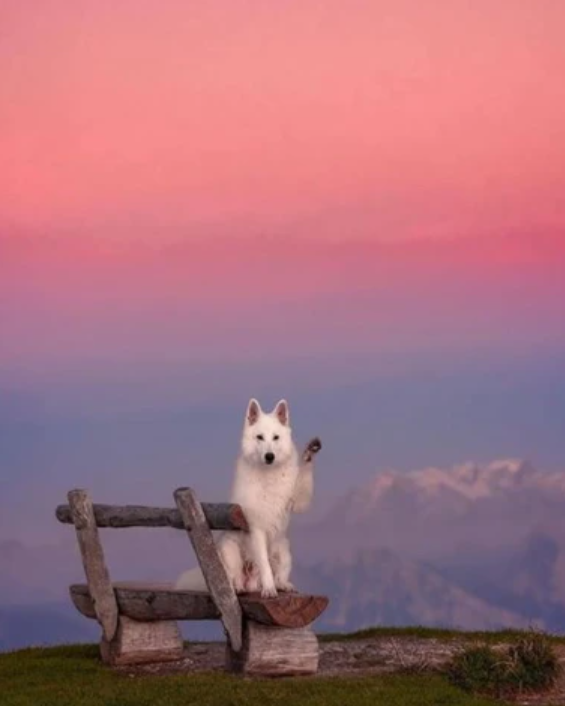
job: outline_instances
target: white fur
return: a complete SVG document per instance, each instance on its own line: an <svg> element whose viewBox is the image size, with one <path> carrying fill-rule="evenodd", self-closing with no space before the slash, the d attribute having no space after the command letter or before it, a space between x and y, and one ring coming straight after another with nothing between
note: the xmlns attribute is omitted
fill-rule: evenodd
<svg viewBox="0 0 565 706"><path fill-rule="evenodd" d="M301 465L298 453L293 441L287 402L282 399L270 413L264 413L256 399L249 401L231 496L231 502L240 504L248 521L250 532L224 532L217 543L220 555L229 577L238 592L260 590L263 596L276 596L277 590L286 591L293 589L290 577L292 562L287 532L291 512L303 512L310 504L313 491L313 476L311 460ZM180 575L175 588L189 590L207 590L201 571L194 569Z"/></svg>

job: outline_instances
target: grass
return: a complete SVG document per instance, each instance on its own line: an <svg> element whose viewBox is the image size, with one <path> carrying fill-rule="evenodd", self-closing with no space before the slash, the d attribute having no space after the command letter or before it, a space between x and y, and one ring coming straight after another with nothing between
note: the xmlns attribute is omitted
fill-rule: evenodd
<svg viewBox="0 0 565 706"><path fill-rule="evenodd" d="M0 654L0 705L5 706L296 706L373 706L378 703L390 706L492 706L495 702L490 699L471 695L449 684L446 679L438 675L388 675L360 678L292 678L273 680L253 680L220 673L186 675L129 677L115 672L100 664L97 646L69 646L43 649L37 648Z"/></svg>
<svg viewBox="0 0 565 706"><path fill-rule="evenodd" d="M454 640L469 642L492 644L511 643L516 642L530 635L532 631L524 630L477 631L462 632L457 630L416 626L414 627L376 627L345 634L337 633L324 633L318 635L320 641L346 641L373 638L397 638L408 637L449 641ZM546 635L547 640L552 644L565 644L565 636Z"/></svg>

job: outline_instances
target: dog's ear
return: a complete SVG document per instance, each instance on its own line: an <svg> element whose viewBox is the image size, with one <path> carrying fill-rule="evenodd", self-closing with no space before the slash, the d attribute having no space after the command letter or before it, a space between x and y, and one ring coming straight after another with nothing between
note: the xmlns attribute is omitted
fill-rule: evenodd
<svg viewBox="0 0 565 706"><path fill-rule="evenodd" d="M246 414L246 420L248 425L250 426L256 423L258 419L262 412L259 402L253 397L249 402Z"/></svg>
<svg viewBox="0 0 565 706"><path fill-rule="evenodd" d="M276 406L274 411L275 415L280 423L286 426L289 424L289 412L288 403L283 399L278 402Z"/></svg>

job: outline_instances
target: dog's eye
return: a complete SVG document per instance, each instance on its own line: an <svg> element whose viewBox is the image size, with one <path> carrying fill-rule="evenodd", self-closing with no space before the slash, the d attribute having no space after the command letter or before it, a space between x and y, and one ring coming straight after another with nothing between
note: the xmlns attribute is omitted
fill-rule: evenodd
<svg viewBox="0 0 565 706"><path fill-rule="evenodd" d="M273 438L274 442L275 441L279 440L279 435L274 435Z"/></svg>
<svg viewBox="0 0 565 706"><path fill-rule="evenodd" d="M256 436L257 440L263 441L264 440L264 436L261 434L259 434Z"/></svg>

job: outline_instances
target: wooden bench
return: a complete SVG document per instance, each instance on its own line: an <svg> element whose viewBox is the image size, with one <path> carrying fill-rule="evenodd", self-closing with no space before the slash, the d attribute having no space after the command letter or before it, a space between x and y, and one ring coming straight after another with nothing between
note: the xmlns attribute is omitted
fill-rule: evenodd
<svg viewBox="0 0 565 706"><path fill-rule="evenodd" d="M57 519L63 523L74 524L87 583L72 585L69 592L74 605L84 616L98 620L102 628L101 655L104 662L112 665L179 660L183 654L183 643L177 620L221 620L227 639L226 668L231 671L257 675L311 674L317 671L319 655L318 640L309 625L327 608L328 597L281 592L276 598L262 598L258 593L236 594L223 566L212 535L213 530L249 531L241 506L230 504L201 504L192 489L180 488L174 492L176 508L94 505L85 490L73 490L68 493L68 505L59 505L56 510ZM97 527L172 527L187 531L210 593L174 589L174 584L128 582L111 583Z"/></svg>

